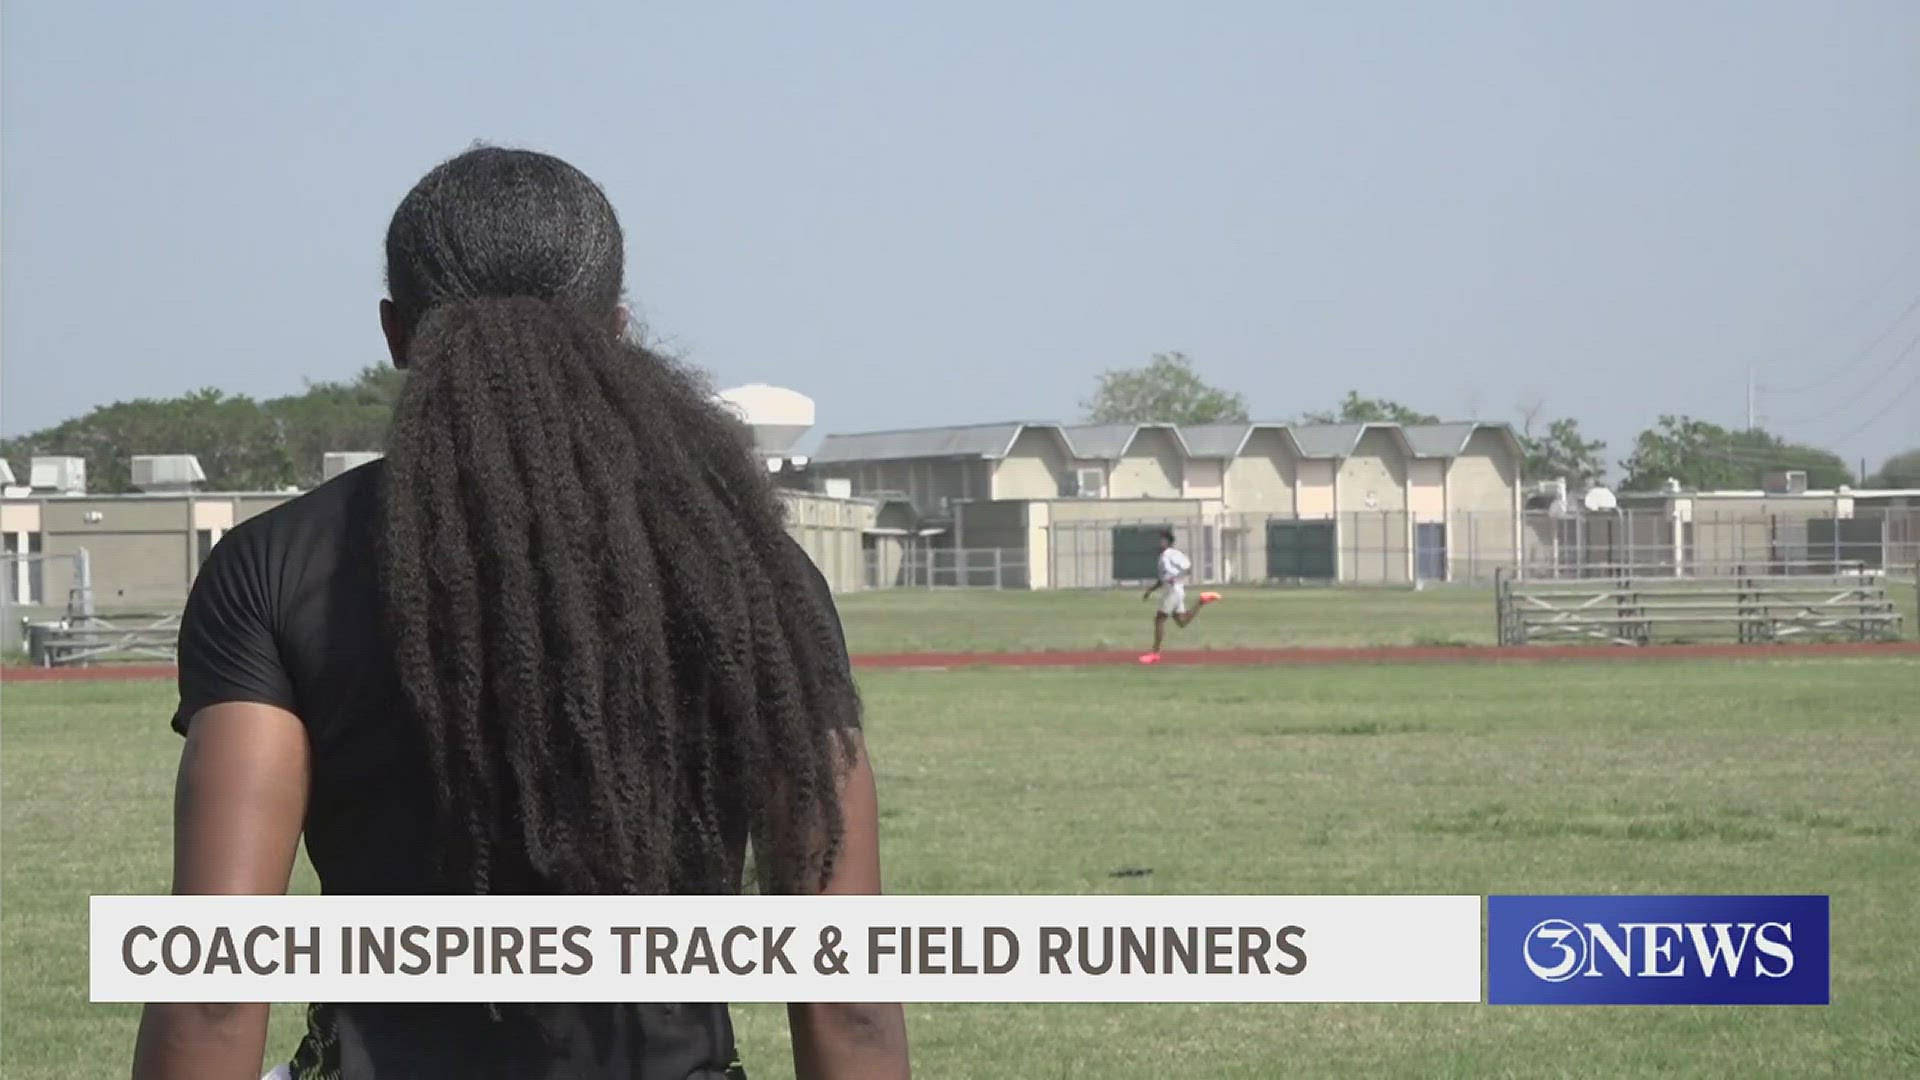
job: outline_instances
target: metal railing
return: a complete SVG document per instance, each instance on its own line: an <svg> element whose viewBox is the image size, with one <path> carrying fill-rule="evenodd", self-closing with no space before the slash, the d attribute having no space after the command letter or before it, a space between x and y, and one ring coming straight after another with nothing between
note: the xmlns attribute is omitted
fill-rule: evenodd
<svg viewBox="0 0 1920 1080"><path fill-rule="evenodd" d="M904 588L915 589L1024 589L1029 587L1027 553L1021 549L999 548L977 548L973 549L919 547L895 550L871 549L865 552L865 582L868 589Z"/></svg>

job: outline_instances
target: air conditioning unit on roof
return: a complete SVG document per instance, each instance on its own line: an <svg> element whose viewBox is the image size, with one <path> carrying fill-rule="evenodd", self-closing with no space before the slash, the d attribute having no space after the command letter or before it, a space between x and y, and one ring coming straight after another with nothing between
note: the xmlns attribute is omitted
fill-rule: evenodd
<svg viewBox="0 0 1920 1080"><path fill-rule="evenodd" d="M328 452L323 455L322 481L331 480L344 473L379 460L383 455L378 452L364 451L360 452Z"/></svg>
<svg viewBox="0 0 1920 1080"><path fill-rule="evenodd" d="M28 486L36 493L62 495L84 495L87 490L86 459L77 457L35 457L30 460Z"/></svg>
<svg viewBox="0 0 1920 1080"><path fill-rule="evenodd" d="M150 493L165 493L190 491L208 479L195 455L136 455L131 460L132 485L138 491Z"/></svg>

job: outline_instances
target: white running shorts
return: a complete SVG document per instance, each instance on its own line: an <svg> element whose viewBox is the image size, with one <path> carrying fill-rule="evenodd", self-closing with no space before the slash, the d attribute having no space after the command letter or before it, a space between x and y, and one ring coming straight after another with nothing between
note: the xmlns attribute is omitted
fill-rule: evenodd
<svg viewBox="0 0 1920 1080"><path fill-rule="evenodd" d="M1170 616L1185 613L1185 587L1183 583L1163 587L1162 598L1158 609L1160 614Z"/></svg>

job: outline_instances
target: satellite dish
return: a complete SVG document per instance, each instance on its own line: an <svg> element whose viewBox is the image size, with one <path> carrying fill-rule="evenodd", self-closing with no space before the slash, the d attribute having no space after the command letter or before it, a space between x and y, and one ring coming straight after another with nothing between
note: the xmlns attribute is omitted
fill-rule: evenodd
<svg viewBox="0 0 1920 1080"><path fill-rule="evenodd" d="M1595 487L1588 490L1583 497L1583 505L1587 511L1596 513L1600 512L1611 511L1617 508L1617 499L1611 491L1603 487Z"/></svg>

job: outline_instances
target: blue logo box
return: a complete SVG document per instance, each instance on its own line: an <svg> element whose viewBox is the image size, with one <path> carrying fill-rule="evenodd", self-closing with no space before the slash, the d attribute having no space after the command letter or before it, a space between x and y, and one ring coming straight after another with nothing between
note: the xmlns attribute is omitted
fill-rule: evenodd
<svg viewBox="0 0 1920 1080"><path fill-rule="evenodd" d="M1487 901L1488 1003L1496 1005L1827 1005L1830 997L1830 929L1828 896L1490 896Z"/></svg>

